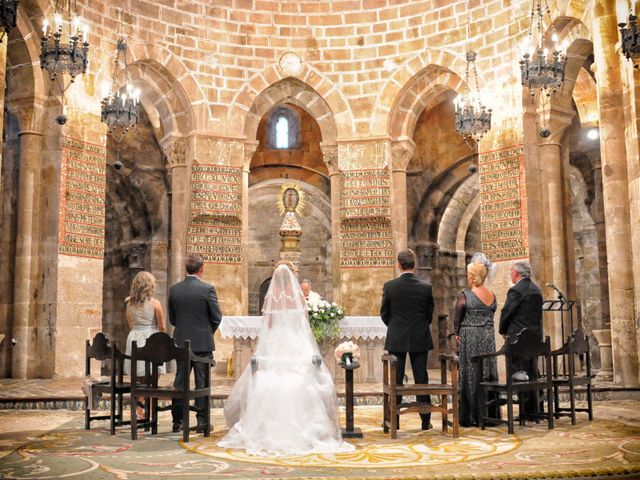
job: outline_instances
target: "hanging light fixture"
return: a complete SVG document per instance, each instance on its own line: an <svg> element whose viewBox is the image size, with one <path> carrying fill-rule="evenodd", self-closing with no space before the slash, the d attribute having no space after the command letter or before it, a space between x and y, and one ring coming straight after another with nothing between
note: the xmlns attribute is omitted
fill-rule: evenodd
<svg viewBox="0 0 640 480"><path fill-rule="evenodd" d="M531 19L528 37L521 46L522 52L522 58L520 62L522 84L530 89L532 97L539 90L544 90L548 97L563 85L566 62L566 43L561 48L558 44L559 36L552 25L551 38L554 47L550 50L545 44L543 18L546 13L551 25L550 10L546 0L544 0L544 10L542 4L542 0L533 0L531 12Z"/></svg>
<svg viewBox="0 0 640 480"><path fill-rule="evenodd" d="M140 91L133 88L130 75L128 70L127 47L125 40L122 36L117 43L117 52L111 84L101 103L101 121L108 125L110 133L119 128L122 134L126 133L130 128L135 127L139 120L139 103ZM122 63L126 85L121 89L117 89L116 84L116 78Z"/></svg>
<svg viewBox="0 0 640 480"><path fill-rule="evenodd" d="M619 24L621 40L621 49L624 56L628 59L632 59L635 67L638 68L639 66L637 62L640 58L640 33L638 25L638 17L632 13L629 13L628 23L621 23Z"/></svg>
<svg viewBox="0 0 640 480"><path fill-rule="evenodd" d="M45 19L43 26L43 35L41 39L41 47L40 60L41 68L47 70L52 80L56 79L59 75L69 74L72 83L76 76L86 72L88 65L88 27L77 14L76 0L56 0L53 21L50 25L49 19Z"/></svg>
<svg viewBox="0 0 640 480"><path fill-rule="evenodd" d="M465 94L457 96L454 102L455 106L455 127L457 132L462 135L465 140L472 139L477 142L491 129L491 118L492 110L481 103L479 86L475 62L477 54L470 50L466 54L466 64L465 79L468 90ZM470 82L470 67L473 71L473 77L475 84L475 89Z"/></svg>
<svg viewBox="0 0 640 480"><path fill-rule="evenodd" d="M17 13L18 6L19 4L19 0L0 0L0 44L6 34L7 36L11 30L16 27Z"/></svg>

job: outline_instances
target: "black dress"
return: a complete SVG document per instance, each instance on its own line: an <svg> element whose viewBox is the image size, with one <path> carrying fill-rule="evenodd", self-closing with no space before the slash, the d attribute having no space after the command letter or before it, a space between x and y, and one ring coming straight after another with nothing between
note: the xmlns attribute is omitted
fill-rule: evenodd
<svg viewBox="0 0 640 480"><path fill-rule="evenodd" d="M460 413L460 425L465 427L478 425L477 410L475 366L472 362L472 356L484 353L490 353L495 351L494 315L497 308L495 297L491 305L487 306L469 289L465 289L461 294L456 307L456 313L454 321L454 330L460 338L459 353L460 360L459 377ZM498 381L498 375L496 358L483 361L483 381ZM495 418L499 415L497 405L491 405L489 409L489 416Z"/></svg>

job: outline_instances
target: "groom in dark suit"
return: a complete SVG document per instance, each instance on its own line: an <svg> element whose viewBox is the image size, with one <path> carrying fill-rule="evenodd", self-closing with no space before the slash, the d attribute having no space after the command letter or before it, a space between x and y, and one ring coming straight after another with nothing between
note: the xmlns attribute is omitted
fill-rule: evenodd
<svg viewBox="0 0 640 480"><path fill-rule="evenodd" d="M176 345L183 347L185 340L190 340L192 352L199 356L212 358L212 352L215 348L213 336L221 322L222 316L218 302L215 287L202 281L204 266L203 258L196 254L192 254L187 257L186 264L187 277L183 280L170 288L168 306L170 323L175 327L174 338ZM182 399L173 399L172 404L173 432L181 431L182 417ZM205 425L204 398L198 398L196 402L197 432L204 431ZM195 371L195 388L204 388L205 372L209 365L202 363L196 363L193 367ZM189 381L189 377L185 378L183 372L184 367L178 365L174 384L174 388L182 388Z"/></svg>
<svg viewBox="0 0 640 480"><path fill-rule="evenodd" d="M506 300L501 312L499 326L499 333L504 336L508 335L511 342L525 327L539 334L541 340L543 335L542 312L543 299L540 288L531 280L531 268L528 262L518 261L511 266L511 280L514 286L509 289ZM515 357L512 366L512 372L525 372L531 381L538 378L537 365L532 363L525 364L523 360ZM523 393L526 412L528 416L537 414L539 410L535 396L529 393Z"/></svg>
<svg viewBox="0 0 640 480"><path fill-rule="evenodd" d="M396 373L396 385L403 385L407 352L409 354L415 384L428 384L427 359L429 350L433 349L433 344L430 328L434 308L434 304L431 285L417 278L414 273L416 261L416 255L411 249L400 251L397 257L398 265L401 272L399 277L384 284L380 314L383 322L388 326L385 344L385 350L398 358ZM431 428L430 414L421 414L422 429L427 430ZM431 403L430 395L418 396L418 401ZM401 402L401 397L396 401Z"/></svg>

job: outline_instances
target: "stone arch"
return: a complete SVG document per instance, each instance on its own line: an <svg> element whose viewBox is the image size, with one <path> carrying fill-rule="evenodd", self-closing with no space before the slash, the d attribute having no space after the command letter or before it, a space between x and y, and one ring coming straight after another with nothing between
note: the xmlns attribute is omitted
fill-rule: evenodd
<svg viewBox="0 0 640 480"><path fill-rule="evenodd" d="M381 90L374 104L371 128L371 135L386 135L391 134L393 139L404 136L410 137L421 112L425 107L419 93L428 95L430 90L434 90L430 95L436 95L445 89L459 90L464 84L462 77L466 68L466 64L461 58L443 50L429 49L404 63L387 81ZM416 87L420 88L421 92L415 92ZM398 130L400 133L391 133Z"/></svg>
<svg viewBox="0 0 640 480"><path fill-rule="evenodd" d="M13 85L8 86L5 101L9 106L14 101L19 103L37 98L43 101L49 94L49 82L45 72L39 68L39 59L40 49L39 38L33 27L32 23L23 9L19 7L16 24L16 29L9 36L7 41L10 46L7 50L7 73L14 69L19 71L19 80ZM37 129L41 120L34 115L28 115L24 110L17 115L21 122L29 124L20 126L24 129Z"/></svg>
<svg viewBox="0 0 640 480"><path fill-rule="evenodd" d="M296 104L310 113L321 126L323 133L323 142L335 143L337 138L348 138L353 135L355 126L353 114L345 97L335 84L317 70L305 63L297 76L290 76L274 65L255 75L245 83L231 103L227 118L229 130L237 135L245 135L247 139L254 139L258 124L263 114L278 103L290 102ZM328 122L333 124L329 130Z"/></svg>
<svg viewBox="0 0 640 480"><path fill-rule="evenodd" d="M321 131L323 143L333 144L338 136L338 129L334 115L328 103L313 89L307 84L294 78L287 78L268 87L256 98L249 111L245 116L244 133L247 139L255 140L260 119L275 106L285 103L291 103L306 111L318 124Z"/></svg>
<svg viewBox="0 0 640 480"><path fill-rule="evenodd" d="M462 182L448 202L438 226L437 241L438 245L441 250L455 251L464 251L464 241L471 218L468 218L466 225L462 226L462 220L470 210L476 211L478 204L472 209L476 199L479 199L479 177L477 173L468 177ZM462 237L462 248L460 248L459 241Z"/></svg>
<svg viewBox="0 0 640 480"><path fill-rule="evenodd" d="M132 43L128 48L129 71L134 85L141 90L141 102L157 130L158 140L168 136L177 137L190 135L194 130L207 127L210 114L204 93L188 69L175 55L158 45L145 43ZM102 69L96 74L96 82L111 78L110 70L113 66L113 54L103 61ZM118 86L123 86L126 80L121 74L116 80Z"/></svg>
<svg viewBox="0 0 640 480"><path fill-rule="evenodd" d="M473 156L469 156L459 160L435 177L423 194L409 228L410 237L413 241L421 243L428 242L435 243L439 236L438 230L447 206L455 193L469 177L469 167L473 161Z"/></svg>

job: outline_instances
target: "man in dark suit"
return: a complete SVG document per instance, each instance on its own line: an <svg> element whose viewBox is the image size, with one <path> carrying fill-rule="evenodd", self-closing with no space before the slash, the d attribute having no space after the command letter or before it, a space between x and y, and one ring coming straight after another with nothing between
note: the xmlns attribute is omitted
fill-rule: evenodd
<svg viewBox="0 0 640 480"><path fill-rule="evenodd" d="M434 305L431 285L417 278L414 273L416 261L416 255L411 249L400 251L397 257L399 268L401 272L399 277L384 284L380 314L383 322L388 326L385 344L385 350L398 358L396 374L396 381L397 385L403 385L407 352L409 354L415 384L428 384L427 359L429 350L433 349L433 342L430 330ZM421 414L422 426L423 431L431 428L430 421L430 414ZM431 403L430 395L418 396L418 401Z"/></svg>
<svg viewBox="0 0 640 480"><path fill-rule="evenodd" d="M215 348L213 336L221 322L222 316L218 302L215 287L202 281L204 266L203 258L196 254L192 254L187 257L186 264L187 277L183 280L170 288L168 306L170 323L175 327L174 338L176 345L183 347L185 340L191 341L191 349L195 355L212 358L212 352ZM182 401L174 398L172 405L173 431L177 432L181 430L182 418ZM209 365L197 362L189 371L194 367L196 388L204 387L205 372ZM204 407L204 398L196 399L197 419L197 432L204 431L205 416ZM179 364L174 382L174 387L181 388L189 381L189 377L184 378L183 368Z"/></svg>
<svg viewBox="0 0 640 480"><path fill-rule="evenodd" d="M508 335L511 341L525 328L531 329L542 337L543 330L542 325L542 307L543 299L540 288L531 280L531 268L528 262L518 261L511 266L511 280L514 286L509 289L505 303L500 316L499 333L504 336ZM531 362L526 363L516 357L512 365L512 372L525 372L529 379L536 379L538 375L537 366ZM525 394L525 411L531 414L539 412L535 395Z"/></svg>

